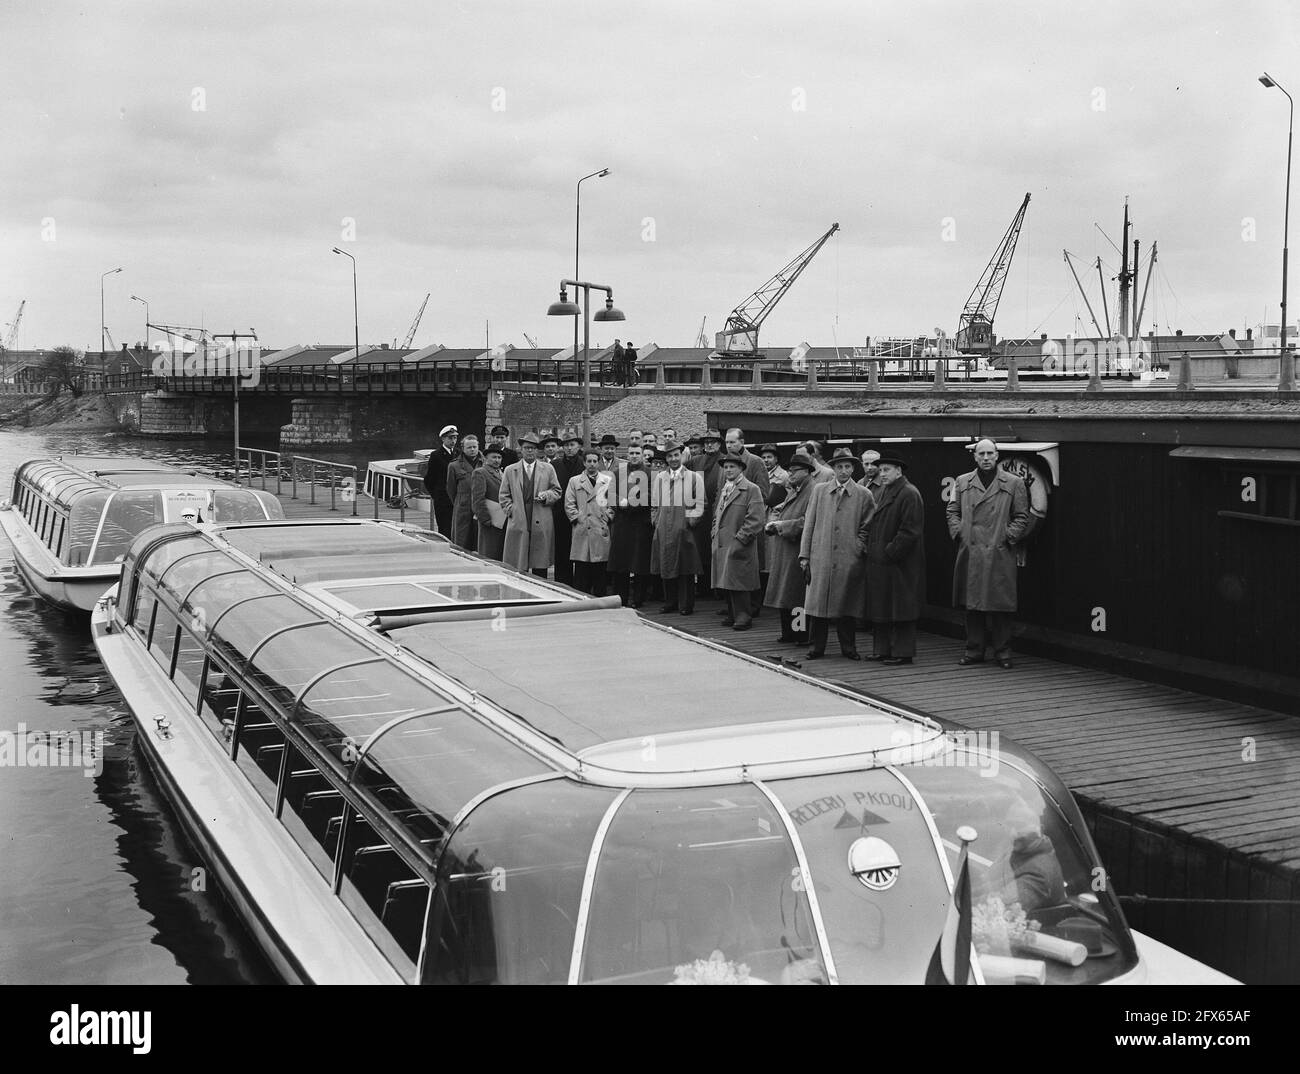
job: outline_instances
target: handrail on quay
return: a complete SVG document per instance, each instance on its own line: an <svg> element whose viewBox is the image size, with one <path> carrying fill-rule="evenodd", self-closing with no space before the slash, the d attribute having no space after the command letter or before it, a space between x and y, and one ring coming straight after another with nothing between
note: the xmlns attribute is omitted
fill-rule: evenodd
<svg viewBox="0 0 1300 1074"><path fill-rule="evenodd" d="M332 462L305 456L290 455L289 462L291 481L291 499L297 499L298 471L299 462L310 465L310 475L308 482L311 504L316 505L316 491L318 474L323 469L328 478L330 490L330 510L337 510L337 493L340 486L338 475L343 475L341 485L345 502L350 502L352 506L351 514L356 517L358 492L357 479L357 469L355 465Z"/></svg>
<svg viewBox="0 0 1300 1074"><path fill-rule="evenodd" d="M267 490L266 472L272 458L274 461L276 487L275 491L278 496L282 489L282 457L281 452L236 445L235 482L238 484L242 483L242 465L246 455L248 459L249 486L251 489L254 474L253 469L253 455L260 457L261 490Z"/></svg>

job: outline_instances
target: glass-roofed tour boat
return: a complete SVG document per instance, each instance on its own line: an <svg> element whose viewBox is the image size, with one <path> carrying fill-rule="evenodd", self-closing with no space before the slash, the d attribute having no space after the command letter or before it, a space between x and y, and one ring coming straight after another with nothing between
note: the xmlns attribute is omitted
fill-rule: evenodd
<svg viewBox="0 0 1300 1074"><path fill-rule="evenodd" d="M283 509L275 496L167 464L131 457L68 456L24 461L15 471L11 499L0 501L0 525L13 547L17 570L31 588L48 601L69 610L88 612L119 576L122 559L134 538L149 526L165 522L198 522L284 519Z"/></svg>
<svg viewBox="0 0 1300 1074"><path fill-rule="evenodd" d="M134 714L138 740L196 847L275 967L288 981L426 983L919 983L964 963L936 957L953 902L975 929L968 979L978 983L1214 982L1227 977L1127 928L1080 814L1065 786L1030 754L657 624L617 605L458 551L441 537L409 526L352 519L326 522L162 525L138 537L121 566L121 579L91 614L96 647ZM969 906L951 895L960 876L969 876Z"/></svg>

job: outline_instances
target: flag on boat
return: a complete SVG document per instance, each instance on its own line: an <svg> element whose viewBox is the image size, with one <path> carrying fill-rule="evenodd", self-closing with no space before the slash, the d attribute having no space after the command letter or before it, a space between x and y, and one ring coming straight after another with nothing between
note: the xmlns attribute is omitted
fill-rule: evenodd
<svg viewBox="0 0 1300 1074"><path fill-rule="evenodd" d="M962 842L954 887L944 927L928 966L925 984L930 985L965 985L970 983L971 961L972 912L968 854L968 844L976 838L975 830L964 825L956 831Z"/></svg>

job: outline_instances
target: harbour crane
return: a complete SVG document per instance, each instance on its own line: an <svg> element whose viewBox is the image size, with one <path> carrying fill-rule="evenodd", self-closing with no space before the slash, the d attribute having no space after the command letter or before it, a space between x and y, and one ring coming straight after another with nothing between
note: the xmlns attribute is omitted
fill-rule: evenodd
<svg viewBox="0 0 1300 1074"><path fill-rule="evenodd" d="M706 348L709 346L706 333L707 316L702 319L699 331L696 338L695 347L700 348Z"/></svg>
<svg viewBox="0 0 1300 1074"><path fill-rule="evenodd" d="M840 227L835 222L823 235L798 255L729 314L724 329L716 334L714 354L750 357L763 357L758 346L759 331L762 324L820 249Z"/></svg>
<svg viewBox="0 0 1300 1074"><path fill-rule="evenodd" d="M179 326L154 323L148 323L147 327L163 332L170 336L175 337L191 342L203 343L207 340L208 334L205 328L186 326Z"/></svg>
<svg viewBox="0 0 1300 1074"><path fill-rule="evenodd" d="M0 342L0 352L8 352L13 350L25 308L26 300L21 301L14 319L8 326L8 331Z"/></svg>
<svg viewBox="0 0 1300 1074"><path fill-rule="evenodd" d="M540 349L538 344L535 338L524 331L523 336L531 349L536 351Z"/></svg>
<svg viewBox="0 0 1300 1074"><path fill-rule="evenodd" d="M955 342L958 353L989 355L995 341L993 330L995 316L1031 196L1027 192L1022 202L995 253L985 268L970 295L960 316Z"/></svg>
<svg viewBox="0 0 1300 1074"><path fill-rule="evenodd" d="M431 293L427 293L419 308L404 340L402 344L402 349L409 349L412 345L414 337L417 331Z"/></svg>

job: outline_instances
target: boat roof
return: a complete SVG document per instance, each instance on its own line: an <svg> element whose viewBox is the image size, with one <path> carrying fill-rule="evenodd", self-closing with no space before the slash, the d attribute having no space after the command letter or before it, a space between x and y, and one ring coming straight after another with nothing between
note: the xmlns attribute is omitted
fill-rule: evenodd
<svg viewBox="0 0 1300 1074"><path fill-rule="evenodd" d="M35 482L43 483L62 501L66 502L76 494L107 489L163 489L167 488L228 489L240 487L230 482L194 470L152 460L130 457L66 455L42 459L27 460L18 470Z"/></svg>

